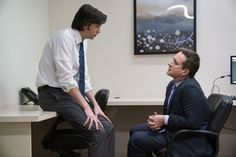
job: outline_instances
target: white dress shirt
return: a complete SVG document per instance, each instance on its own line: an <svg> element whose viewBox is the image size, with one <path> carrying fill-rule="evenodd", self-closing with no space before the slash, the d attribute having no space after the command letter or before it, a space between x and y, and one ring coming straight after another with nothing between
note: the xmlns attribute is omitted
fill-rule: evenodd
<svg viewBox="0 0 236 157"><path fill-rule="evenodd" d="M78 73L79 69L79 44L82 40L79 31L71 28L67 28L58 32L51 37L46 44L44 48L42 56L39 63L39 70L36 81L36 86L38 87L46 85L53 87L58 87L62 89L66 92L75 87L78 86L77 82L74 77ZM88 73L87 58L87 40L84 40L84 46L85 68L85 93L92 89Z"/></svg>

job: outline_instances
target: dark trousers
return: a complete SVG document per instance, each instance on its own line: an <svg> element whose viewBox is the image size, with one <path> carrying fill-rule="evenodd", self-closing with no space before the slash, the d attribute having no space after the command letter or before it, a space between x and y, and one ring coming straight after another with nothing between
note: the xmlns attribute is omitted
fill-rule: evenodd
<svg viewBox="0 0 236 157"><path fill-rule="evenodd" d="M46 111L55 111L77 130L80 132L80 135L88 139L89 144L88 153L88 157L114 157L115 155L115 137L113 125L108 122L105 118L101 117L99 117L99 119L104 127L97 130L96 129L94 123L92 127L90 130L86 127L84 125L85 119L86 121L86 116L81 106L74 101L70 95L59 88L55 88L49 87L47 88L40 88L38 89L39 99L39 103L42 109ZM91 107L92 109L92 104Z"/></svg>
<svg viewBox="0 0 236 157"><path fill-rule="evenodd" d="M138 125L137 125L130 130L130 139L128 143L128 148L127 157L152 157L152 151L155 150L160 150L166 147L167 145L168 140L167 139L166 132L161 132L163 133L153 131L146 125L148 124L140 124Z"/></svg>

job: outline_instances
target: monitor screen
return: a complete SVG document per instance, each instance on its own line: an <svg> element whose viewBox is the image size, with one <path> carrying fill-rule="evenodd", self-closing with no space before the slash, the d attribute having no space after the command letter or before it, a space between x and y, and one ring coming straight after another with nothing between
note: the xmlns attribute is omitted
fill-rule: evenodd
<svg viewBox="0 0 236 157"><path fill-rule="evenodd" d="M236 84L236 56L231 56L230 59L231 66L230 64L231 68L231 84Z"/></svg>

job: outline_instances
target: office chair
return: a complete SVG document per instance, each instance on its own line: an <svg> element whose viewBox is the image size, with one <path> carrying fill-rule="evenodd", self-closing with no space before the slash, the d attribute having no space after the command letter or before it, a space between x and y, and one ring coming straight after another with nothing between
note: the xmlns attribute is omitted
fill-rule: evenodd
<svg viewBox="0 0 236 157"><path fill-rule="evenodd" d="M200 137L207 137L209 140L213 150L213 154L209 157L217 157L219 150L219 136L222 129L230 113L233 103L232 98L228 96L219 94L212 94L207 98L207 103L209 106L211 117L211 119L206 130L186 130L188 129L178 131L174 134L169 143L168 147L164 149L157 152L153 150L153 155L157 157L171 157L171 150L173 147L174 143L178 141L178 138L182 139L185 138L190 138L195 136Z"/></svg>
<svg viewBox="0 0 236 157"><path fill-rule="evenodd" d="M59 124L66 123L66 121L60 116L58 116L55 122L52 126L50 130L44 137L42 140L42 144L44 148L58 153L60 157L80 157L81 155L79 151L77 150L80 150L88 148L88 143L87 139L81 136L80 136L78 131L70 127L71 128L59 128ZM109 90L107 89L101 89L95 94L95 98L98 103L103 111L104 111L107 105L107 103L109 95Z"/></svg>
<svg viewBox="0 0 236 157"><path fill-rule="evenodd" d="M106 108L109 96L109 90L107 89L102 89L98 91L97 91L95 95L95 98L99 105L102 111L105 111L105 107Z"/></svg>

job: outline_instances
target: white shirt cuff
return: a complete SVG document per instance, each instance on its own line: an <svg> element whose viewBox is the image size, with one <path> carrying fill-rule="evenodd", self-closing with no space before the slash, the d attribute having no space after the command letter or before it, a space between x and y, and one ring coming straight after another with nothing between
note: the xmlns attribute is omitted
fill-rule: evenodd
<svg viewBox="0 0 236 157"><path fill-rule="evenodd" d="M169 115L165 115L164 118L164 124L167 125L168 125L168 123Z"/></svg>

